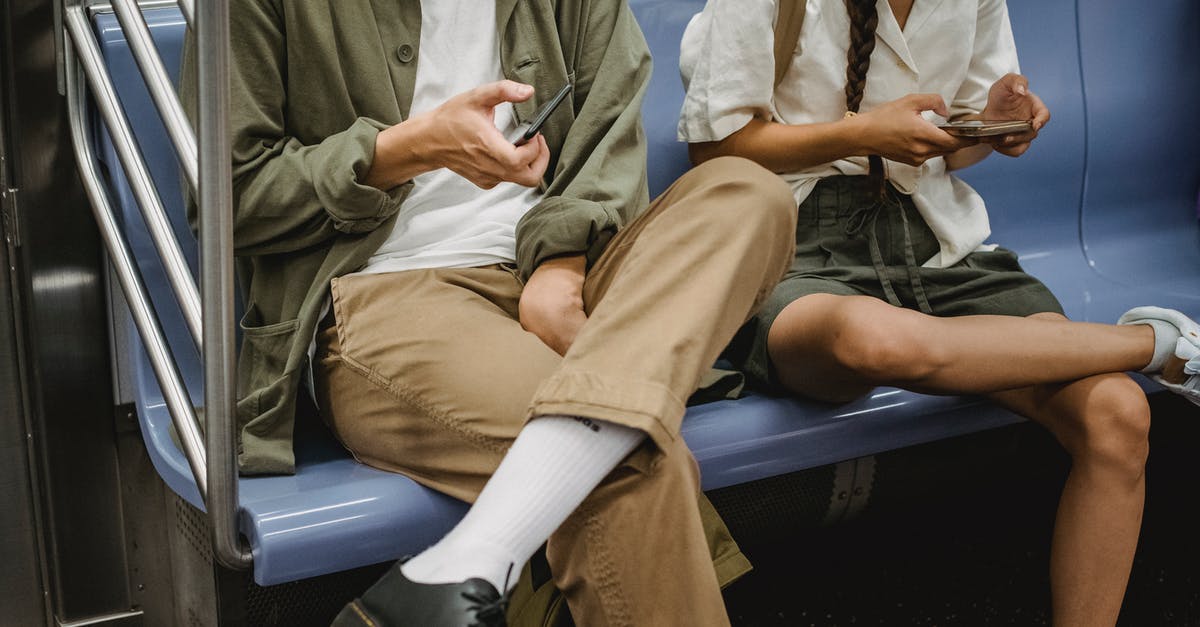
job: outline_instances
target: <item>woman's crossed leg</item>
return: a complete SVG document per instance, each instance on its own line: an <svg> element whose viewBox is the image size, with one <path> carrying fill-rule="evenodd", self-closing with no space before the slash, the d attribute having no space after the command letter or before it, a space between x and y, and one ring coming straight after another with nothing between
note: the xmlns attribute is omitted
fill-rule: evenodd
<svg viewBox="0 0 1200 627"><path fill-rule="evenodd" d="M831 401L855 399L877 385L892 385L926 393L981 393L1048 428L1073 458L1073 465L1061 496L1055 528L1051 561L1052 601L1056 626L1115 624L1128 579L1141 522L1145 490L1144 473L1148 452L1149 408L1142 390L1123 371L1141 369L1151 362L1155 351L1155 330L1147 325L1120 326L1072 322L1053 312L1024 317L983 315L942 318L896 307L872 297L813 294L799 298L783 309L770 328L767 345L778 382L800 395Z"/></svg>

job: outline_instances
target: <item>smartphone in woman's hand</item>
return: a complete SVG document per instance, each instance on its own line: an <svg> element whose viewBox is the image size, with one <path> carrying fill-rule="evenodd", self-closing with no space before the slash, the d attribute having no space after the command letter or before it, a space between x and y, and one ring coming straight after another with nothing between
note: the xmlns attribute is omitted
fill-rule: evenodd
<svg viewBox="0 0 1200 627"><path fill-rule="evenodd" d="M1025 133L1032 130L1032 122L1027 120L988 121L981 120L962 120L936 125L941 129L951 135L963 137L987 137L1000 135Z"/></svg>

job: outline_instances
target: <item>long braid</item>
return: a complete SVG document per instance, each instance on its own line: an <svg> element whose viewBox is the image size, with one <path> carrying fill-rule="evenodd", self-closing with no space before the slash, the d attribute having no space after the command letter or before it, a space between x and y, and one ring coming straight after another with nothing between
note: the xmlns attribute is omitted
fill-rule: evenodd
<svg viewBox="0 0 1200 627"><path fill-rule="evenodd" d="M846 85L845 89L847 110L858 114L864 92L867 74L871 61L871 56L876 45L876 31L878 23L878 14L875 0L845 0L850 19L850 44L847 54Z"/></svg>
<svg viewBox="0 0 1200 627"><path fill-rule="evenodd" d="M850 19L850 43L847 53L846 85L845 90L847 111L855 114L859 112L865 90L867 73L870 67L871 57L876 45L876 32L878 24L878 13L875 0L844 0ZM869 155L869 176L878 186L881 198L884 193L885 186L883 165L881 157L877 155Z"/></svg>

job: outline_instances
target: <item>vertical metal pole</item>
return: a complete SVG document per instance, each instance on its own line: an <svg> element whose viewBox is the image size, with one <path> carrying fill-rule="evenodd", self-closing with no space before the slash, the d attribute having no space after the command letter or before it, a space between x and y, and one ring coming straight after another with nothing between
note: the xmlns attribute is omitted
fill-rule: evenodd
<svg viewBox="0 0 1200 627"><path fill-rule="evenodd" d="M213 531L214 558L228 567L242 569L250 566L251 556L240 542L237 523L239 513L235 410L234 285L233 270L231 148L229 136L229 27L228 0L205 0L195 5L199 93L199 192L204 376L205 386L207 468L209 493L206 504Z"/></svg>

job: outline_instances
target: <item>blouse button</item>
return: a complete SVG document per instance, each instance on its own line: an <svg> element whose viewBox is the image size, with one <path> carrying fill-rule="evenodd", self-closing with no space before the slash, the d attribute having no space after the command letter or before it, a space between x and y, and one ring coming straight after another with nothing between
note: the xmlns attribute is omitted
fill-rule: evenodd
<svg viewBox="0 0 1200 627"><path fill-rule="evenodd" d="M405 63L409 63L414 58L414 50L412 46L408 44L403 44L398 47L396 53L400 62Z"/></svg>

